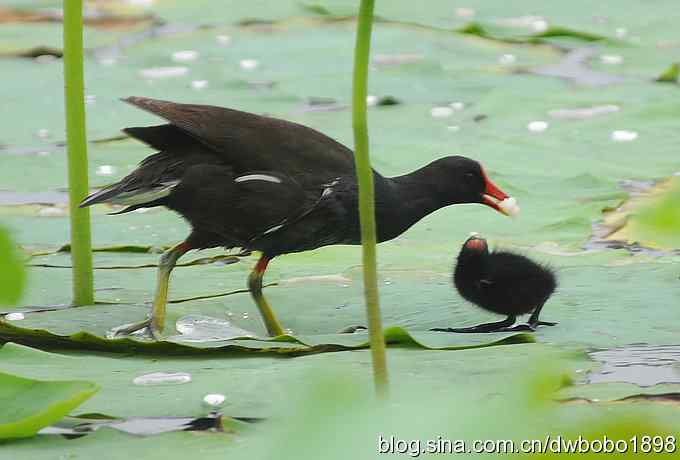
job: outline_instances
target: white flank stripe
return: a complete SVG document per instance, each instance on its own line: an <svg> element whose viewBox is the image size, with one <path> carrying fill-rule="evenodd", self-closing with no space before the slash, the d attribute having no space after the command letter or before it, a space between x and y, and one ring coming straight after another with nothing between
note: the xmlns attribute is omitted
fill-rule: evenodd
<svg viewBox="0 0 680 460"><path fill-rule="evenodd" d="M249 174L251 175L246 175L238 177L233 180L238 183L253 180L258 180L276 183L280 183L282 182L279 178L272 176L264 174Z"/></svg>
<svg viewBox="0 0 680 460"><path fill-rule="evenodd" d="M263 235L268 234L272 232L276 231L280 229L285 225L281 224L273 227L263 232Z"/></svg>
<svg viewBox="0 0 680 460"><path fill-rule="evenodd" d="M125 205L132 206L151 202L169 195L173 188L180 182L179 180L161 184L153 188L122 193L112 198L109 202L113 204Z"/></svg>

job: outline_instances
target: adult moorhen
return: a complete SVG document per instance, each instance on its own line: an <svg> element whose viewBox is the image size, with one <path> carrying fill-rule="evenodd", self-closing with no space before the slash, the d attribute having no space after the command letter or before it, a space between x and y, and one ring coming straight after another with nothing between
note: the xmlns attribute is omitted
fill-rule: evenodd
<svg viewBox="0 0 680 460"><path fill-rule="evenodd" d="M436 328L431 330L447 332L488 332L534 330L539 325L553 326L558 323L539 321L539 315L544 304L556 289L557 283L555 274L549 267L541 265L521 255L506 251L489 251L486 240L473 235L464 244L458 256L453 278L455 286L463 298L487 311L507 315L506 320L463 328ZM528 324L514 325L516 316L532 312Z"/></svg>
<svg viewBox="0 0 680 460"><path fill-rule="evenodd" d="M262 278L270 260L278 255L309 250L331 244L360 244L357 185L352 151L324 134L300 124L221 107L177 103L140 97L129 97L123 101L164 118L169 123L157 126L127 128L122 131L159 151L140 162L139 167L120 181L87 197L79 206L107 203L129 206L120 212L163 205L181 214L193 227L188 238L161 255L157 287L149 320L119 329L119 333L130 333L148 326L153 337L158 339L164 324L169 276L178 259L189 250L215 247L240 248L246 251L261 251L261 256L248 280L250 292L259 309L269 335L276 336L285 333L262 293ZM447 156L407 175L387 178L374 171L378 241L387 241L401 234L423 217L444 206L461 203L483 203L507 215L519 212L516 203L490 181L479 163L461 156Z"/></svg>

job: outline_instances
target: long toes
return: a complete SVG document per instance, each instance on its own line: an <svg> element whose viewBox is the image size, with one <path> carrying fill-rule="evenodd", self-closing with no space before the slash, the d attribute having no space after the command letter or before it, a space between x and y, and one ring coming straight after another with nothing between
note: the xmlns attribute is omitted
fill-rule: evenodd
<svg viewBox="0 0 680 460"><path fill-rule="evenodd" d="M362 331L367 330L367 327L366 327L362 325L357 325L355 326L349 326L339 331L338 333L345 334L349 334L354 333L358 331Z"/></svg>
<svg viewBox="0 0 680 460"><path fill-rule="evenodd" d="M533 324L519 324L513 326L501 329L500 331L509 332L515 332L522 331L535 332L535 325Z"/></svg>
<svg viewBox="0 0 680 460"><path fill-rule="evenodd" d="M536 326L555 326L559 324L558 322L539 321L535 322L537 323L531 324L535 327Z"/></svg>
<svg viewBox="0 0 680 460"><path fill-rule="evenodd" d="M139 333L143 333L145 329L149 328L150 320L141 321L141 322L126 324L112 328L107 334L108 338L117 338L121 337L128 336Z"/></svg>
<svg viewBox="0 0 680 460"><path fill-rule="evenodd" d="M454 333L481 333L496 332L496 330L492 330L480 329L473 327L467 328L434 328L429 331L445 332Z"/></svg>

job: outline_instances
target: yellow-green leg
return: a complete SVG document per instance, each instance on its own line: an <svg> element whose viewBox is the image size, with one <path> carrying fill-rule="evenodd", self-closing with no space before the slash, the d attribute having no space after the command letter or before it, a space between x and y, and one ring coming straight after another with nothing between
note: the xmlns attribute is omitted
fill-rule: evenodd
<svg viewBox="0 0 680 460"><path fill-rule="evenodd" d="M161 257L159 263L157 283L156 290L151 310L151 316L146 320L117 328L113 331L115 335L128 335L134 332L148 327L152 337L157 340L161 339L162 333L164 328L166 315L166 308L170 275L180 257L190 250L191 246L186 242L182 242L165 252Z"/></svg>
<svg viewBox="0 0 680 460"><path fill-rule="evenodd" d="M251 295L257 306L269 336L277 336L284 335L285 333L269 304L263 295L262 290L262 279L270 259L263 255L259 260L253 270L250 274L248 280L248 285Z"/></svg>

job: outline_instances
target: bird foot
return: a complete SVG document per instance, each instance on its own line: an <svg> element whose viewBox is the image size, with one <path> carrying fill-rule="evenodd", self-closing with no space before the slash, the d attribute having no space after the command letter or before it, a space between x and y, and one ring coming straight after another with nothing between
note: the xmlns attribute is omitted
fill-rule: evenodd
<svg viewBox="0 0 680 460"><path fill-rule="evenodd" d="M343 334L349 334L354 333L358 331L363 331L367 330L367 327L361 325L358 325L354 326L349 326L344 328L339 331L338 332L338 333Z"/></svg>
<svg viewBox="0 0 680 460"><path fill-rule="evenodd" d="M535 332L538 326L554 326L558 324L557 322L537 321L529 321L528 323L524 323L516 325L502 329L502 331L509 332L515 332L522 331Z"/></svg>
<svg viewBox="0 0 680 460"><path fill-rule="evenodd" d="M530 324L534 327L541 326L555 326L559 324L558 322L541 321L537 321Z"/></svg>
<svg viewBox="0 0 680 460"><path fill-rule="evenodd" d="M495 323L488 323L470 327L460 328L434 328L429 331L457 333L481 333L504 332L534 332L538 326L554 326L559 323L538 320L514 325L509 321L515 321L514 320L507 320Z"/></svg>
<svg viewBox="0 0 680 460"><path fill-rule="evenodd" d="M499 329L499 332L535 332L536 328L535 325L527 323L522 323L520 324L514 325L512 326Z"/></svg>
<svg viewBox="0 0 680 460"><path fill-rule="evenodd" d="M125 324L112 328L107 334L107 338L112 339L128 336L142 337L147 336L154 340L161 340L162 338L161 332L159 329L151 319L150 317L145 320L133 323Z"/></svg>
<svg viewBox="0 0 680 460"><path fill-rule="evenodd" d="M484 325L474 326L470 327L460 328L433 328L429 331L441 332L458 333L486 333L503 332L526 331L534 331L535 329L528 324L520 324L515 326L509 327L497 327L493 328L485 327L479 327Z"/></svg>
<svg viewBox="0 0 680 460"><path fill-rule="evenodd" d="M481 327L487 325L480 325L476 326L461 328L433 328L429 331L439 332L460 333L481 333L502 332L507 328L495 328Z"/></svg>
<svg viewBox="0 0 680 460"><path fill-rule="evenodd" d="M460 328L435 328L429 330L431 331L441 332L460 333L480 333L503 332L509 330L507 326L511 325L514 320L515 319L492 323L488 323L480 324L475 326Z"/></svg>

